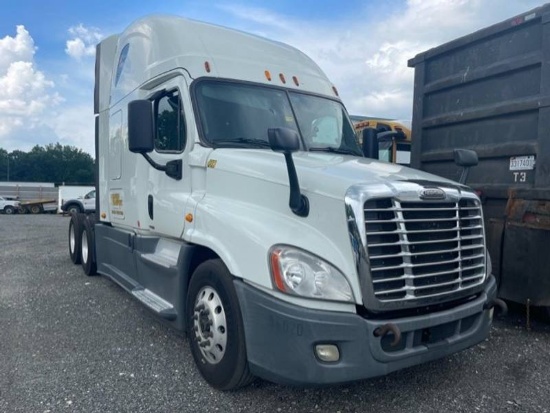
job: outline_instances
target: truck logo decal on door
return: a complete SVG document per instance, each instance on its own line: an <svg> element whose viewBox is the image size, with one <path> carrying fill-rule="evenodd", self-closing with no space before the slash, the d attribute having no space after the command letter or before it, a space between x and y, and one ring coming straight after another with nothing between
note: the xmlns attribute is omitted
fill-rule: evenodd
<svg viewBox="0 0 550 413"><path fill-rule="evenodd" d="M111 214L113 218L124 219L124 200L123 193L121 192L113 192L110 194L111 208Z"/></svg>

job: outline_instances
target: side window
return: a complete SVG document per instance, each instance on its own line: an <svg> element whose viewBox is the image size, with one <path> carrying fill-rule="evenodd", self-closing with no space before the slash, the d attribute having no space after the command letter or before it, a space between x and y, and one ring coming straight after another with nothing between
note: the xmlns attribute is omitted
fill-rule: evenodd
<svg viewBox="0 0 550 413"><path fill-rule="evenodd" d="M156 136L155 137L155 149L160 152L180 152L184 150L186 139L186 131L180 95L177 91L172 91L158 98L155 102Z"/></svg>

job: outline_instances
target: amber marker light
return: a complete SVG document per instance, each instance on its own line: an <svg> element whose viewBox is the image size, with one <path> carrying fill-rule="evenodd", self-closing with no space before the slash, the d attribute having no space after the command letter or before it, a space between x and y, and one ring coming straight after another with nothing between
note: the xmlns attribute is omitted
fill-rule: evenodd
<svg viewBox="0 0 550 413"><path fill-rule="evenodd" d="M280 79L283 84L286 84L286 80L284 76L284 74L280 73L279 76Z"/></svg>
<svg viewBox="0 0 550 413"><path fill-rule="evenodd" d="M266 69L264 73L266 78L269 81L273 80L272 79L270 72L267 70Z"/></svg>
<svg viewBox="0 0 550 413"><path fill-rule="evenodd" d="M205 61L204 66L207 73L210 73L211 71L210 63L207 61Z"/></svg>
<svg viewBox="0 0 550 413"><path fill-rule="evenodd" d="M101 214L101 218L104 219L105 219L107 215L105 214L107 213L103 212Z"/></svg>
<svg viewBox="0 0 550 413"><path fill-rule="evenodd" d="M286 290L284 282L282 278L279 262L279 257L281 250L277 249L272 251L270 259L271 260L272 276L274 281L276 285L279 290L285 292Z"/></svg>
<svg viewBox="0 0 550 413"><path fill-rule="evenodd" d="M189 213L187 215L186 213L185 220L190 223L193 222L193 214Z"/></svg>
<svg viewBox="0 0 550 413"><path fill-rule="evenodd" d="M333 85L332 89L336 96L340 96L339 95L337 88L334 86Z"/></svg>
<svg viewBox="0 0 550 413"><path fill-rule="evenodd" d="M299 86L299 82L297 77L295 76L292 77L292 78L294 82L295 85L298 86Z"/></svg>

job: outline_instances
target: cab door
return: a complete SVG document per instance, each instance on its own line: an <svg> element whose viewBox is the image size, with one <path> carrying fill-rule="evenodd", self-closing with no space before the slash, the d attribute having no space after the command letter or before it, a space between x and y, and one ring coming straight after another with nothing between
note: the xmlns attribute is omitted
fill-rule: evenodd
<svg viewBox="0 0 550 413"><path fill-rule="evenodd" d="M171 161L182 160L182 174L181 179L176 179L159 170L152 167L147 168L146 181L137 185L143 189L138 197L140 203L139 212L142 228L151 232L177 238L181 237L185 222L184 215L185 205L189 196L191 186L189 172L187 165L187 155L193 142L188 125L192 112L188 93L187 80L180 74L157 86L151 95L154 120L154 150L149 155L157 164L164 165Z"/></svg>

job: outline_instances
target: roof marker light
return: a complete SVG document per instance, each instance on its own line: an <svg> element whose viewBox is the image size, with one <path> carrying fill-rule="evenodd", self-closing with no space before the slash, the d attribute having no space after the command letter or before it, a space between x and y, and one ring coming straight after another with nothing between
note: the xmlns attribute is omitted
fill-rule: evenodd
<svg viewBox="0 0 550 413"><path fill-rule="evenodd" d="M299 86L299 82L297 77L295 76L292 77L292 78L296 86Z"/></svg>
<svg viewBox="0 0 550 413"><path fill-rule="evenodd" d="M339 96L337 88L334 86L332 86L332 89L336 96Z"/></svg>
<svg viewBox="0 0 550 413"><path fill-rule="evenodd" d="M280 79L283 84L286 84L286 80L284 76L284 74L280 73L279 76Z"/></svg>
<svg viewBox="0 0 550 413"><path fill-rule="evenodd" d="M270 72L267 70L266 69L264 73L267 80L270 81L272 80Z"/></svg>
<svg viewBox="0 0 550 413"><path fill-rule="evenodd" d="M211 72L211 68L209 62L207 61L205 61L204 64L205 69L207 73L210 73Z"/></svg>

